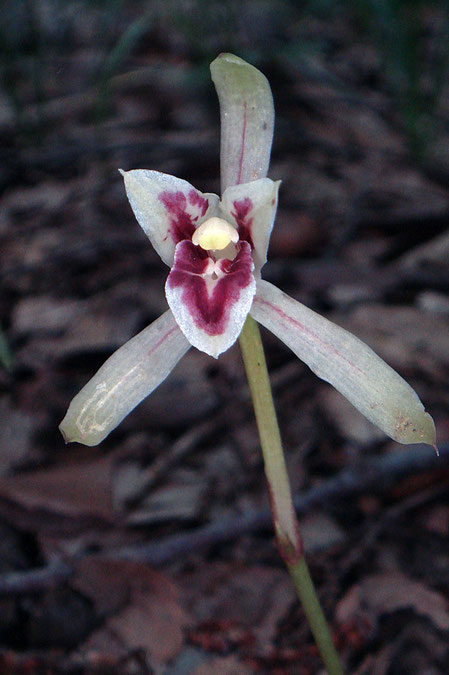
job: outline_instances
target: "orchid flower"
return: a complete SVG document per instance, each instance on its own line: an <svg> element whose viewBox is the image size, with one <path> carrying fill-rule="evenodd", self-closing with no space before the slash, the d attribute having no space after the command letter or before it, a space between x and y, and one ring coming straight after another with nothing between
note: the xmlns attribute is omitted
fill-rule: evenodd
<svg viewBox="0 0 449 675"><path fill-rule="evenodd" d="M435 426L414 390L373 351L356 337L288 296L261 277L276 211L280 182L267 178L274 124L274 109L269 83L258 70L233 55L223 53L210 66L220 102L222 127L221 151L222 163L222 196L201 192L185 180L152 170L122 171L127 195L137 220L162 260L170 267L165 289L169 310L113 354L73 400L60 428L66 442L75 441L91 446L98 444L147 396L164 380L192 345L215 358L232 346L239 336L248 314L278 337L321 378L334 386L363 414L392 438L402 443L435 443Z"/></svg>

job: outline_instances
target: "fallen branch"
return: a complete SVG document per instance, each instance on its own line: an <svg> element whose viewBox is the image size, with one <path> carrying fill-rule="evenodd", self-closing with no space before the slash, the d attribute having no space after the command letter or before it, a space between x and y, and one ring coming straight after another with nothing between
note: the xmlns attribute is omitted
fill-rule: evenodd
<svg viewBox="0 0 449 675"><path fill-rule="evenodd" d="M330 502L357 496L366 492L386 493L398 482L407 476L449 467L449 444L441 447L438 459L429 446L418 445L378 458L369 458L342 471L336 476L295 497L295 506L298 517L318 506L322 511ZM250 532L272 528L270 509L266 508L249 511L239 516L230 516L190 532L172 536L157 542L151 542L101 554L109 558L141 560L155 566L166 564L193 551L197 552L215 545L224 544Z"/></svg>
<svg viewBox="0 0 449 675"><path fill-rule="evenodd" d="M311 489L304 494L296 495L295 504L299 516L317 507L322 509L335 500L352 498L367 492L379 494L386 493L398 482L408 476L419 474L428 471L441 471L449 468L449 443L440 447L440 455L438 459L429 447L417 445L382 457L366 459L342 471L336 476ZM193 551L197 553L216 545L227 543L245 534L271 528L271 516L268 508L249 511L239 516L231 516L189 532L168 537L157 542L152 542L94 554L98 558L113 560L139 560L154 566L161 566L186 555ZM73 573L73 566L61 561L46 567L0 575L0 597L19 595L44 591L70 579ZM71 562L76 563L80 558L92 556L93 554L80 554Z"/></svg>

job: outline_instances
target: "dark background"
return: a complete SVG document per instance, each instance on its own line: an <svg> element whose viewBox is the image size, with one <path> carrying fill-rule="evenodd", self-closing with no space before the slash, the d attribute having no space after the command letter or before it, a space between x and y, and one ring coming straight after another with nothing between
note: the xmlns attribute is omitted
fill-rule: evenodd
<svg viewBox="0 0 449 675"><path fill-rule="evenodd" d="M215 361L192 349L166 381L99 448L65 447L57 428L72 398L114 350L166 310L163 287L167 271L133 218L117 168L152 168L189 180L201 191L219 192L219 110L208 66L220 51L232 51L260 68L271 82L277 115L270 178L283 180L265 278L363 338L408 380L435 418L441 457L425 446L399 446L383 436L269 334L263 332L293 489L298 498L310 568L349 674L448 673L449 402L449 165L448 10L445 2L355 0L190 2L3 0L0 27L0 360L0 669L2 673L163 673L172 674L319 673L321 663L273 540L257 433L237 345Z"/></svg>

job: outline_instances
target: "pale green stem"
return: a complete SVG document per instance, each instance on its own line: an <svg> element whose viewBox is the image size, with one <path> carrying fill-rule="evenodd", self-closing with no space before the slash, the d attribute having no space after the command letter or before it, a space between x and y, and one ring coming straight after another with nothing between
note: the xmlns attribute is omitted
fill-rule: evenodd
<svg viewBox="0 0 449 675"><path fill-rule="evenodd" d="M304 555L287 472L278 423L273 401L272 394L260 332L257 323L249 315L240 336L240 344L253 402L259 432L270 496L275 532L280 553L286 564L294 583L312 632L329 675L343 675L343 670L313 584Z"/></svg>

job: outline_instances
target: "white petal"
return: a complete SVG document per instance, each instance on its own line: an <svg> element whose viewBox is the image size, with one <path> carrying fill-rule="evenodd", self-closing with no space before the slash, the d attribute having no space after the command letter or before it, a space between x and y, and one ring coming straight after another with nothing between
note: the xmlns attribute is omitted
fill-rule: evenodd
<svg viewBox="0 0 449 675"><path fill-rule="evenodd" d="M270 86L264 75L258 70L238 57L231 54L221 54L211 63L211 74L219 97L221 117L221 170L222 192L230 186L245 183L265 177L268 171L274 125L274 107Z"/></svg>
<svg viewBox="0 0 449 675"><path fill-rule="evenodd" d="M256 272L258 272L265 263L269 241L276 214L278 198L278 192L281 181L274 182L266 177L255 181L230 187L224 192L219 207L222 217L235 225L239 232L240 238L247 241L252 246Z"/></svg>
<svg viewBox="0 0 449 675"><path fill-rule="evenodd" d="M184 239L190 239L194 231L202 222L215 215L219 199L217 195L209 193L203 194L186 181L160 172L142 169L125 172L121 171L124 178L127 195L137 220L163 261L169 266L173 264L174 251L176 244Z"/></svg>
<svg viewBox="0 0 449 675"><path fill-rule="evenodd" d="M124 345L112 355L72 401L66 414L59 427L66 441L71 442L75 441L90 446L97 445L147 396L165 379L180 359L191 346L180 330L170 310Z"/></svg>
<svg viewBox="0 0 449 675"><path fill-rule="evenodd" d="M403 444L424 442L435 445L435 427L431 416L427 413L414 390L389 366L366 345L353 335L288 296L268 282L260 281L251 312L253 317L277 336L322 379L330 383L348 399L360 412L392 438Z"/></svg>

